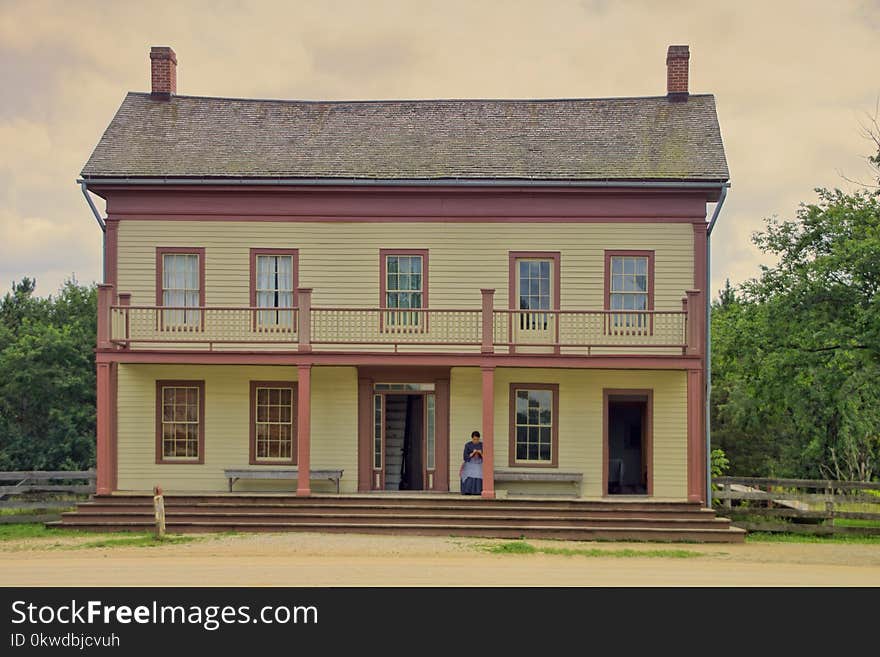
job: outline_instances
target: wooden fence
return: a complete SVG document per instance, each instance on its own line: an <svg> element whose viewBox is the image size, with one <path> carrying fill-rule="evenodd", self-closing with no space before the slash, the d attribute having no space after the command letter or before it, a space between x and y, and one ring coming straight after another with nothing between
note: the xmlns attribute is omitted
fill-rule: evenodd
<svg viewBox="0 0 880 657"><path fill-rule="evenodd" d="M0 524L31 522L42 522L60 518L60 509L73 506L95 492L96 474L92 469L85 471L10 471L0 472ZM12 513L2 513L5 509Z"/></svg>
<svg viewBox="0 0 880 657"><path fill-rule="evenodd" d="M847 481L735 477L718 477L713 479L716 490L712 493L720 512L730 517L735 525L751 531L786 532L814 534L839 534L880 535L880 483Z"/></svg>

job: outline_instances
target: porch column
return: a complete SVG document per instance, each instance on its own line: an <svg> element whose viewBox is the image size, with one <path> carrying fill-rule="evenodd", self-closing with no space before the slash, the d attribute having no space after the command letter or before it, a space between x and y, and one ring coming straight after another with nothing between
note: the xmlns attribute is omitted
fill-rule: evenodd
<svg viewBox="0 0 880 657"><path fill-rule="evenodd" d="M688 502L701 502L705 501L706 481L706 463L703 427L703 406L702 402L703 382L703 374L701 369L687 370L687 480Z"/></svg>
<svg viewBox="0 0 880 657"><path fill-rule="evenodd" d="M302 352L311 352L311 308L312 288L297 288L297 294L298 316L298 349Z"/></svg>
<svg viewBox="0 0 880 657"><path fill-rule="evenodd" d="M687 344L686 355L702 355L704 348L705 307L703 296L701 290L686 290L687 300Z"/></svg>
<svg viewBox="0 0 880 657"><path fill-rule="evenodd" d="M298 372L297 389L298 393L297 404L297 465L298 475L296 496L310 496L310 381L311 365L299 365Z"/></svg>
<svg viewBox="0 0 880 657"><path fill-rule="evenodd" d="M112 341L111 316L111 307L114 302L114 286L111 284L99 284L97 292L98 317L97 326L97 349L102 350L112 349L113 345Z"/></svg>
<svg viewBox="0 0 880 657"><path fill-rule="evenodd" d="M111 451L112 430L111 367L109 363L98 363L96 375L97 382L96 417L96 444L97 470L96 493L100 495L109 495L112 490L112 472Z"/></svg>
<svg viewBox="0 0 880 657"><path fill-rule="evenodd" d="M494 478L494 367L481 367L482 379L482 420L483 464L483 480L482 497L491 499L495 497Z"/></svg>
<svg viewBox="0 0 880 657"><path fill-rule="evenodd" d="M482 310L481 314L482 320L482 328L481 353L490 354L494 352L494 337L493 333L494 323L494 289L481 289L482 301Z"/></svg>

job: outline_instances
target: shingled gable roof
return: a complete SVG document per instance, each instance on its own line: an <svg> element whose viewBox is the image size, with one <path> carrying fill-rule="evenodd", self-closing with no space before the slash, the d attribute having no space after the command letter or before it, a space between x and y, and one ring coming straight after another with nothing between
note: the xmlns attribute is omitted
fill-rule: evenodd
<svg viewBox="0 0 880 657"><path fill-rule="evenodd" d="M282 178L392 180L472 180L593 181L600 180L723 181L729 178L713 95L690 95L685 102L671 102L666 96L630 98L536 100L446 100L326 102L235 99L176 95L167 100L153 99L149 93L129 92L82 171L83 178Z"/></svg>

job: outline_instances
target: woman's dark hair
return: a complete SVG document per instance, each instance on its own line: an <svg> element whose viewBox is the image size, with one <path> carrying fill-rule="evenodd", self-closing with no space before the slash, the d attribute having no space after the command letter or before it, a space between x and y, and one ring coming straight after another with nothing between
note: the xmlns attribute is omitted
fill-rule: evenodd
<svg viewBox="0 0 880 657"><path fill-rule="evenodd" d="M471 435L472 439L474 437L481 437L481 435L479 431L473 431Z"/></svg>

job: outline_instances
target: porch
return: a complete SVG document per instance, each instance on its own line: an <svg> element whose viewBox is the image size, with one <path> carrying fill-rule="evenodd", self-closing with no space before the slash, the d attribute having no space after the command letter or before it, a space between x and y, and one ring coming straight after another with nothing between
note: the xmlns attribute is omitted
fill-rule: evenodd
<svg viewBox="0 0 880 657"><path fill-rule="evenodd" d="M702 352L701 314L687 309L702 308L701 291L688 291L679 310L540 309L532 310L499 309L495 305L494 290L481 290L481 306L469 308L312 307L312 289L299 288L295 307L277 308L214 306L178 307L131 305L131 294L117 293L111 285L99 285L99 348L149 350L264 351L290 353L341 352L416 353L587 356L631 354L672 355L694 355Z"/></svg>

